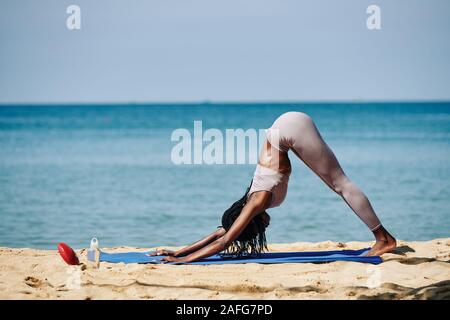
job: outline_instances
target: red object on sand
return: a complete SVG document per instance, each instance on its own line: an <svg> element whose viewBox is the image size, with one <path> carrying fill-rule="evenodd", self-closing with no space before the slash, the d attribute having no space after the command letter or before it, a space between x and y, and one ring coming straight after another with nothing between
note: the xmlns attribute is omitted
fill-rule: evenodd
<svg viewBox="0 0 450 320"><path fill-rule="evenodd" d="M58 246L58 250L61 256L67 264L72 265L77 265L79 264L79 260L76 254L72 248L66 244L64 243L59 243Z"/></svg>

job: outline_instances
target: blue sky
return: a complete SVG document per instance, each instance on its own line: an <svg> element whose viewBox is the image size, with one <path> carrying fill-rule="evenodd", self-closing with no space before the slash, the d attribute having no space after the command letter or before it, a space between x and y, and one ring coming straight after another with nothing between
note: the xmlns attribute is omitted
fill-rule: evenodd
<svg viewBox="0 0 450 320"><path fill-rule="evenodd" d="M1 0L0 5L0 103L119 102L273 101L432 100L450 100L450 1L446 0L376 0L310 1L288 0L135 0L131 1L53 0ZM366 28L366 7L376 3L381 9L381 30L371 31ZM81 30L66 29L66 9L71 3L81 7Z"/></svg>

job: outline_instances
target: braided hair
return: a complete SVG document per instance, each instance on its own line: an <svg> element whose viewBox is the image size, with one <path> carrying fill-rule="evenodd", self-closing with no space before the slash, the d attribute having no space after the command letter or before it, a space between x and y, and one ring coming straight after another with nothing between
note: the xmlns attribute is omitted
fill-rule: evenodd
<svg viewBox="0 0 450 320"><path fill-rule="evenodd" d="M241 233L224 252L225 255L241 256L251 254L258 254L267 250L267 245L265 233L266 225L263 220L262 215L268 213L264 211L254 217ZM247 202L247 198L250 188L248 187L243 197L232 204L232 206L225 211L222 217L222 227L227 231L228 231L240 214L243 208Z"/></svg>

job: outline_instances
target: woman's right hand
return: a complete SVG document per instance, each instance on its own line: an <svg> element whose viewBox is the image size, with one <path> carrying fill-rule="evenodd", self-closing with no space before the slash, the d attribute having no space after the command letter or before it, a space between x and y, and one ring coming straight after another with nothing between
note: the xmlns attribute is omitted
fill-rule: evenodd
<svg viewBox="0 0 450 320"><path fill-rule="evenodd" d="M157 250L151 253L147 254L147 256L175 256L175 252L170 250L162 249L158 250Z"/></svg>

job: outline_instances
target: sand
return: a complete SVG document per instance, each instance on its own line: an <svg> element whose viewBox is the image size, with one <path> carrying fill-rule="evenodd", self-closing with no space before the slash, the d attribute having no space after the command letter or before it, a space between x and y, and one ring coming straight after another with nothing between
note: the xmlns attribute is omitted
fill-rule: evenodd
<svg viewBox="0 0 450 320"><path fill-rule="evenodd" d="M271 265L251 264L229 265L160 265L116 264L102 263L98 269L94 268L86 263L86 250L76 250L82 263L77 266L67 266L60 257L56 250L47 250L0 248L0 299L450 299L450 238L413 242L399 241L399 248L393 253L383 255L384 262L378 266L353 262L337 262L321 264L281 264ZM303 251L343 249L360 249L372 244L361 242L337 243L328 241L317 243L307 243L275 244L269 246L270 251ZM150 249L122 247L102 250L110 252L118 252L132 250L143 251Z"/></svg>

